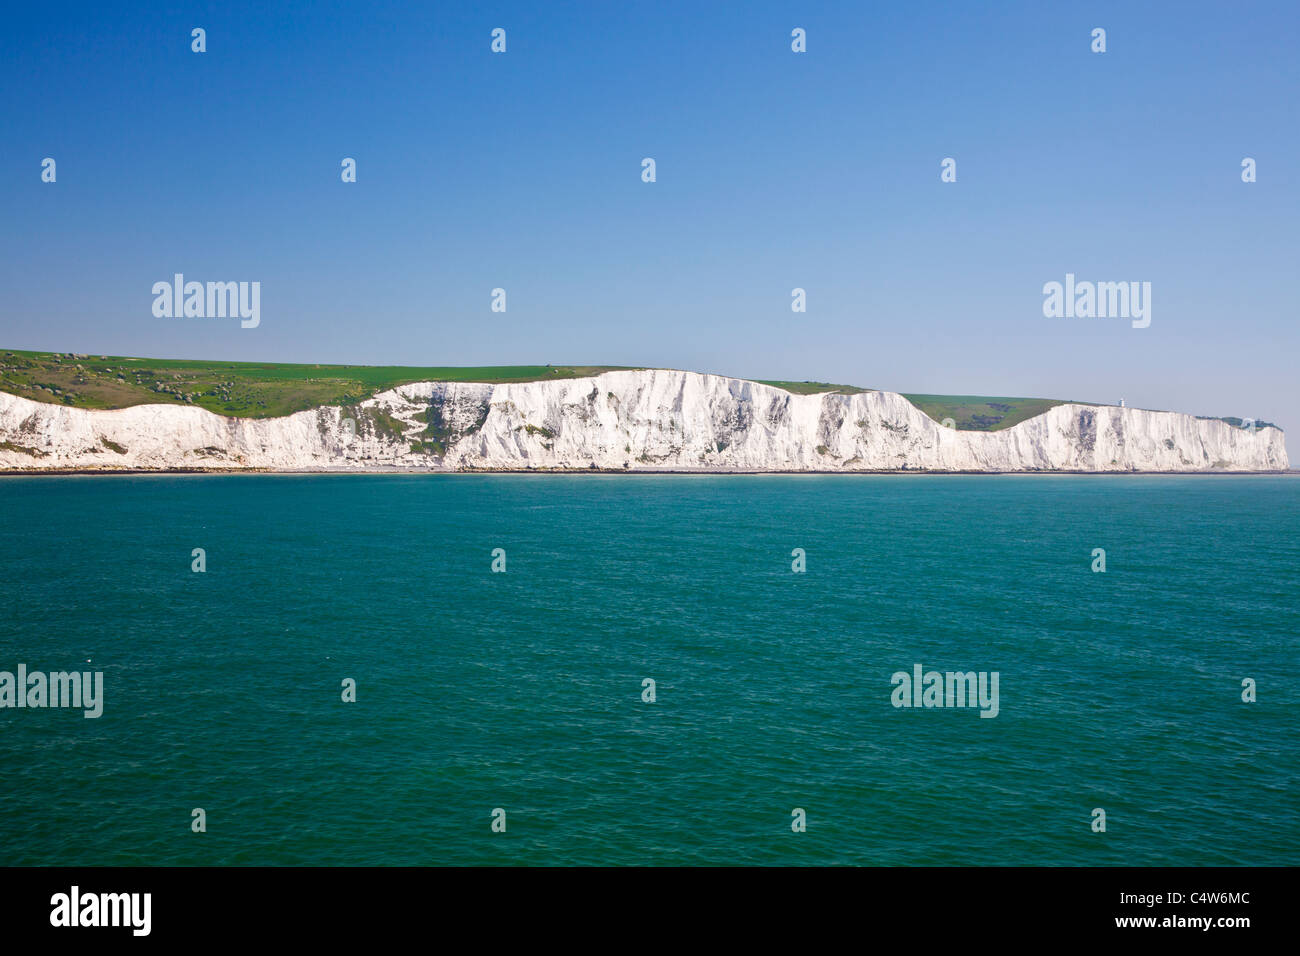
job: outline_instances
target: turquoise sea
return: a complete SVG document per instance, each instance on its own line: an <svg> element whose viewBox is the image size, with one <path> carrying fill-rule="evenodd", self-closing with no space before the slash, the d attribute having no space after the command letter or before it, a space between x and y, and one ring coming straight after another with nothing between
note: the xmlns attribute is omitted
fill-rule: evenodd
<svg viewBox="0 0 1300 956"><path fill-rule="evenodd" d="M106 695L100 719L61 709L0 709L0 864L972 864L1111 865L1300 864L1300 481L1296 477L940 476L238 476L0 478L0 670L102 670ZM1000 713L986 720L974 709L892 707L892 673L924 669L999 672ZM206 810L207 833L191 832L191 810ZM1093 808L1107 811L1107 832L1091 832ZM1257 681L1257 703L1242 702L1242 679ZM806 810L807 832L791 832L793 809ZM491 572L494 548L506 550L506 573ZM1106 573L1093 573L1093 548L1106 549ZM792 573L793 549L806 551L806 573ZM193 548L206 551L206 572L191 571ZM356 680L356 702L341 701L343 679ZM493 809L506 810L506 832L492 832ZM655 702L642 701L643 679L655 680Z"/></svg>

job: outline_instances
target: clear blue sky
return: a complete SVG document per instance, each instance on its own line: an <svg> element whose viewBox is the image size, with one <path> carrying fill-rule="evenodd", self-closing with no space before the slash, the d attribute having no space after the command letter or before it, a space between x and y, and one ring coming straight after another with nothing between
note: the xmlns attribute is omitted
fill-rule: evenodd
<svg viewBox="0 0 1300 956"><path fill-rule="evenodd" d="M125 13L103 4L20 4L7 10L0 38L0 347L216 359L445 365L577 363L668 366L762 378L833 380L901 391L1061 397L1269 419L1300 430L1297 282L1300 277L1300 5L1289 3L470 3L439 3L173 4L160 13ZM231 320L154 319L151 286L178 271L190 279L261 281L262 325L247 331ZM1152 282L1152 326L1138 330L1122 319L1044 319L1042 286L1070 272L1082 279ZM490 313L490 290L507 288L508 313ZM489 52L491 28L507 29L507 54ZM790 312L790 289L807 289L808 313ZM358 160L358 183L340 182L342 157ZM958 182L940 183L940 160L956 158ZM190 52L192 27L206 28L208 53ZM808 30L808 53L790 52L794 26ZM1107 29L1107 53L1090 52L1091 28ZM1257 159L1258 183L1241 183L1240 161ZM643 184L640 161L655 157L659 181ZM58 161L55 185L39 180L45 156Z"/></svg>

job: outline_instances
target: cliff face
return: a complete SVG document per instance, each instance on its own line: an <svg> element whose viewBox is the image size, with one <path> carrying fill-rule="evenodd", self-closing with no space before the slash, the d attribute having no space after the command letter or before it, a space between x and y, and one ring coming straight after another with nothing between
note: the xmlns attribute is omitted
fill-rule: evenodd
<svg viewBox="0 0 1300 956"><path fill-rule="evenodd" d="M616 371L589 378L500 385L428 382L398 387L350 408L327 407L267 420L226 418L195 407L152 405L112 411L90 411L37 402L0 392L0 470L202 468L353 471L399 469L446 471L473 469L543 469L659 471L1275 471L1289 468L1282 431L1270 427L1251 432L1223 423L1176 413L1065 404L1005 430L992 433L957 431L939 425L897 393L796 395L750 381L678 371Z"/></svg>

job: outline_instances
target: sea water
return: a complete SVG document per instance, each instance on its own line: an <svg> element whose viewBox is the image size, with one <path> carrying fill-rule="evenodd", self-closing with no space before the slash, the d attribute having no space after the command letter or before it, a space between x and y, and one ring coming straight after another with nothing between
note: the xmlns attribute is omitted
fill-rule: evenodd
<svg viewBox="0 0 1300 956"><path fill-rule="evenodd" d="M0 478L0 671L102 673L101 714L60 707L0 707L0 864L972 864L1113 865L1300 864L1300 610L1300 482L1294 477L1046 476L231 476ZM976 707L894 706L892 675L924 671L997 674L998 704L991 720Z"/></svg>

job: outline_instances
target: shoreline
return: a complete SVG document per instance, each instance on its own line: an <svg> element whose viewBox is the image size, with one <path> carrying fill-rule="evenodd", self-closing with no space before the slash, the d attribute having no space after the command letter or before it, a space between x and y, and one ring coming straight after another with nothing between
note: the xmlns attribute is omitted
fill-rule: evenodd
<svg viewBox="0 0 1300 956"><path fill-rule="evenodd" d="M169 469L0 469L0 478L91 476L95 477L252 475L257 476L473 476L496 475L571 476L628 476L632 477L805 476L811 477L844 476L956 477L967 476L1029 476L1166 477L1170 476L1237 477L1260 476L1299 476L1300 469L1268 470L1163 471L1147 470L1022 470L1018 471L909 469L836 471L782 470L662 470L521 468L517 469L468 469L442 470L393 468L368 470L338 469L290 470L252 468L232 469L207 468Z"/></svg>

